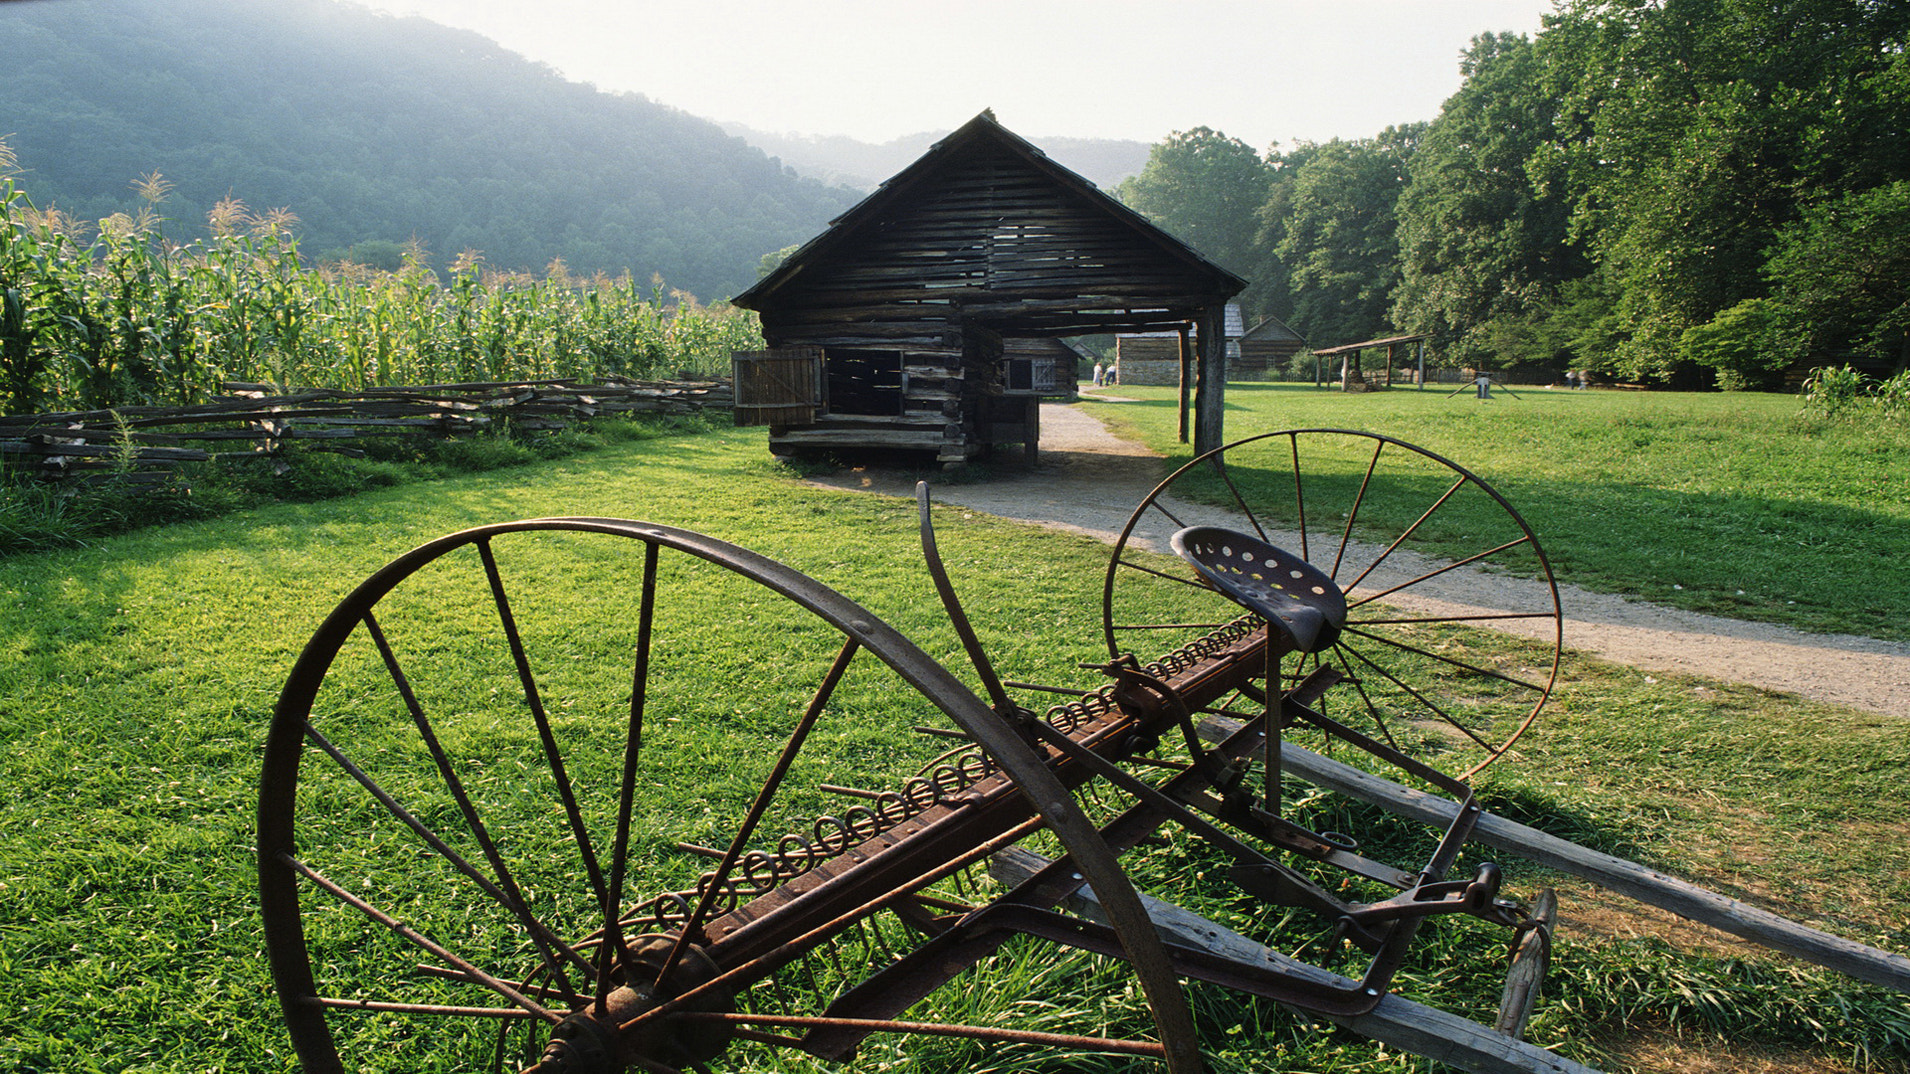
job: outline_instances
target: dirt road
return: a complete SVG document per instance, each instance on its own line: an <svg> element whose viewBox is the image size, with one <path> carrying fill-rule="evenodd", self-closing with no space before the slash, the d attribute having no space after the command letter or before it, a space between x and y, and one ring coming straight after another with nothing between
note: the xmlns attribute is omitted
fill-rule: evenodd
<svg viewBox="0 0 1910 1074"><path fill-rule="evenodd" d="M1779 626L1720 618L1577 589L1562 578L1560 587L1566 646L1640 669L1705 676L1893 716L1910 716L1910 645L1855 636L1810 634ZM1111 435L1095 418L1072 406L1043 405L1040 467L971 484L936 486L935 499L1006 518L1024 520L1113 542L1136 505L1166 475L1162 461L1144 448ZM1493 595L1506 584L1503 578L1462 568L1441 576L1439 587L1413 587L1427 595L1406 606L1461 611L1503 608ZM817 484L902 496L913 495L912 482L898 475L874 471L851 471L818 480ZM1165 532L1148 536L1154 547L1165 548Z"/></svg>

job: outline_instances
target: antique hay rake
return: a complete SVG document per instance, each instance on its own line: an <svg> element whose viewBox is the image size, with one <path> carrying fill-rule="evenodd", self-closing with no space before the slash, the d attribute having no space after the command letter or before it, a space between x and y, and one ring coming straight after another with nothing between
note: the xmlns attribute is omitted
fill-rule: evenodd
<svg viewBox="0 0 1910 1074"><path fill-rule="evenodd" d="M1478 844L1502 847L1872 980L1906 987L1909 964L1484 814L1467 780L1507 752L1545 704L1558 674L1561 620L1552 572L1531 531L1502 497L1458 465L1390 438L1331 429L1255 436L1202 456L1167 479L1136 508L1104 571L1102 685L1088 690L1003 681L982 649L938 555L926 491L918 490L923 552L936 589L981 685L980 693L862 606L784 564L686 529L608 518L552 518L483 526L432 541L396 559L349 594L319 628L286 683L267 744L258 812L261 898L275 986L304 1069L320 1074L385 1053L396 1068L664 1072L746 1065L765 1047L838 1060L897 1039L913 1050L1011 1044L1024 1068L1094 1053L1196 1072L1208 1037L1182 981L1274 1000L1469 1071L1586 1070L1518 1038L1546 959L1553 903L1509 899ZM1406 1000L1389 990L1434 919L1497 935L1514 951L1498 1027L1489 1028ZM1048 1024L1016 991L1045 981L1058 949L1088 951L1137 980L1141 1002L1099 1010L1090 1024ZM1442 590L1457 564L1504 571L1510 593L1483 611ZM1312 921L1314 966L1279 954L1251 935ZM1481 642L1475 625L1525 628L1532 642ZM945 751L919 764L918 734L948 741ZM1318 822L1337 814L1373 828L1344 832ZM1322 808L1347 795L1383 809ZM1038 715L1017 697L1062 697Z"/></svg>

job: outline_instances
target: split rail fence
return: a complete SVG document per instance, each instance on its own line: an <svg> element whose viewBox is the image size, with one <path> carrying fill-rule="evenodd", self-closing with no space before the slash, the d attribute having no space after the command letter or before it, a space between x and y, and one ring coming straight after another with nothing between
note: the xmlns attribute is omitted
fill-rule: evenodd
<svg viewBox="0 0 1910 1074"><path fill-rule="evenodd" d="M163 484L185 463L273 457L289 442L309 442L314 449L361 455L366 438L408 436L446 438L477 432L507 420L516 430L553 431L596 416L684 413L731 406L732 387L723 381L645 381L614 379L593 383L561 379L378 388L355 392L321 389L274 395L272 385L226 383L227 396L196 406L150 407L0 417L0 470L41 479L82 482L106 479L151 484Z"/></svg>

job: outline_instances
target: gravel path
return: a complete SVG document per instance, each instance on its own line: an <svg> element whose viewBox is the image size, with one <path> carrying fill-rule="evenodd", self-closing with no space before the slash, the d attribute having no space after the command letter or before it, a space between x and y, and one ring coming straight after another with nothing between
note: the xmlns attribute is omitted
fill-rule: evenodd
<svg viewBox="0 0 1910 1074"><path fill-rule="evenodd" d="M1851 635L1810 634L1780 626L1716 617L1578 589L1560 582L1566 646L1640 669L1705 676L1893 716L1910 715L1910 646ZM968 485L937 486L935 499L1002 517L1027 521L1114 542L1134 508L1166 474L1161 460L1141 446L1114 437L1099 421L1075 407L1043 404L1041 465L1034 469ZM1412 601L1388 600L1412 608L1461 613L1505 608L1507 579L1459 568L1411 591L1424 594ZM899 475L859 469L815 480L814 484L912 497L912 483ZM1164 550L1166 533L1150 534L1147 542ZM1418 564L1403 563L1403 570L1422 570Z"/></svg>

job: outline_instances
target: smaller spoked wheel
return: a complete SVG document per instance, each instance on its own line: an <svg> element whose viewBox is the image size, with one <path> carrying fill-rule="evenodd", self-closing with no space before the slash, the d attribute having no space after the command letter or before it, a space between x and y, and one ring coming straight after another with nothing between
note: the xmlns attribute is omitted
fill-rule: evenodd
<svg viewBox="0 0 1910 1074"><path fill-rule="evenodd" d="M1466 779L1507 752L1543 708L1557 679L1563 623L1554 576L1535 534L1506 499L1470 471L1436 454L1386 436L1338 429L1298 429L1247 438L1206 453L1174 472L1141 501L1118 538L1104 583L1104 631L1110 655L1167 653L1233 621L1264 621L1168 551L1174 534L1240 533L1248 546L1270 548L1248 583L1277 591L1286 578L1328 581L1344 600L1344 624L1319 634L1319 644L1288 644L1279 671L1283 691L1325 663L1345 676L1322 706L1328 716L1392 748ZM1201 546L1213 555L1219 546L1210 538Z"/></svg>

